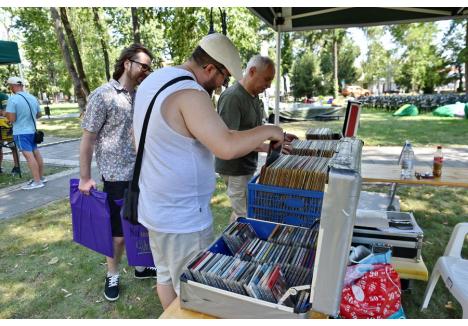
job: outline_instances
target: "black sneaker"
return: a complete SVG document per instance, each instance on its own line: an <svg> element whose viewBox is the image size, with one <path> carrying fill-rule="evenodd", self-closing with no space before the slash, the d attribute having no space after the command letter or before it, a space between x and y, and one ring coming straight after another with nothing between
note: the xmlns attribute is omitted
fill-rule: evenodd
<svg viewBox="0 0 468 326"><path fill-rule="evenodd" d="M12 176L13 175L16 174L20 174L20 168L18 167L13 167L11 171Z"/></svg>
<svg viewBox="0 0 468 326"><path fill-rule="evenodd" d="M156 278L157 274L157 271L155 267L145 267L145 269L144 270L140 272L136 269L135 270L135 278L140 279L152 278Z"/></svg>
<svg viewBox="0 0 468 326"><path fill-rule="evenodd" d="M113 275L115 276L106 277L105 287L104 294L105 298L109 301L114 301L118 299L119 297L119 275Z"/></svg>

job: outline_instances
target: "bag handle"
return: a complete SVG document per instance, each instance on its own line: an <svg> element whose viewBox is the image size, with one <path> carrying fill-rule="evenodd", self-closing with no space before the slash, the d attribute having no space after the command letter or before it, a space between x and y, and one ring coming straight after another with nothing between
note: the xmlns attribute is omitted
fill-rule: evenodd
<svg viewBox="0 0 468 326"><path fill-rule="evenodd" d="M27 99L22 95L18 93L15 95L18 95L22 97L26 102L30 110L30 112L34 125L35 131L37 131L36 125L34 117L32 113L32 109L29 103L29 101L27 101Z"/></svg>
<svg viewBox="0 0 468 326"><path fill-rule="evenodd" d="M141 170L142 161L146 135L150 117L152 112L153 106L156 99L159 94L168 87L180 81L185 80L190 80L194 81L193 77L187 76L181 76L171 80L162 86L154 96L149 105L144 119L142 130L140 137L137 155L132 179L131 186L132 191L138 191L138 183Z"/></svg>

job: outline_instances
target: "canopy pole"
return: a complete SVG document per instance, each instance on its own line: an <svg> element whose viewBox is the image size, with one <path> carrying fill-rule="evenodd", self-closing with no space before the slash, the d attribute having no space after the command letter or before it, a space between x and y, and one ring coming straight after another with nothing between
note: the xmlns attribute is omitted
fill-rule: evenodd
<svg viewBox="0 0 468 326"><path fill-rule="evenodd" d="M274 120L274 124L278 126L279 124L279 110L280 94L281 72L280 74L281 58L281 36L280 25L278 25L276 48L276 79L275 100Z"/></svg>

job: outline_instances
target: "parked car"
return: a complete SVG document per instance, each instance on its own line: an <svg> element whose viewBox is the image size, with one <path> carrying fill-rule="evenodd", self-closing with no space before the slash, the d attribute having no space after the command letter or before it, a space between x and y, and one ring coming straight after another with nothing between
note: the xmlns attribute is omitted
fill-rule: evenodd
<svg viewBox="0 0 468 326"><path fill-rule="evenodd" d="M349 96L356 98L358 98L362 96L368 96L372 93L367 89L365 89L360 86L354 85L348 85L350 86L346 86L342 91L342 95L346 97Z"/></svg>

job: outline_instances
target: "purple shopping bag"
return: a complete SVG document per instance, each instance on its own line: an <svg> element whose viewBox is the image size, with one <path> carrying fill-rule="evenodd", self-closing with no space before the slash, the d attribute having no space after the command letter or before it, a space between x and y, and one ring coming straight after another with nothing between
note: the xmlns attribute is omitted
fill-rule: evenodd
<svg viewBox="0 0 468 326"><path fill-rule="evenodd" d="M72 215L73 237L74 241L90 249L109 257L113 257L113 247L110 214L106 193L92 189L89 195L84 195L78 189L79 179L70 179L70 203Z"/></svg>
<svg viewBox="0 0 468 326"><path fill-rule="evenodd" d="M144 226L140 224L134 225L122 217L122 213L121 215L122 227L125 241L126 253L129 266L138 266L153 267L155 266L149 242L149 238L148 231ZM122 206L124 200L115 200L115 202L118 206Z"/></svg>

